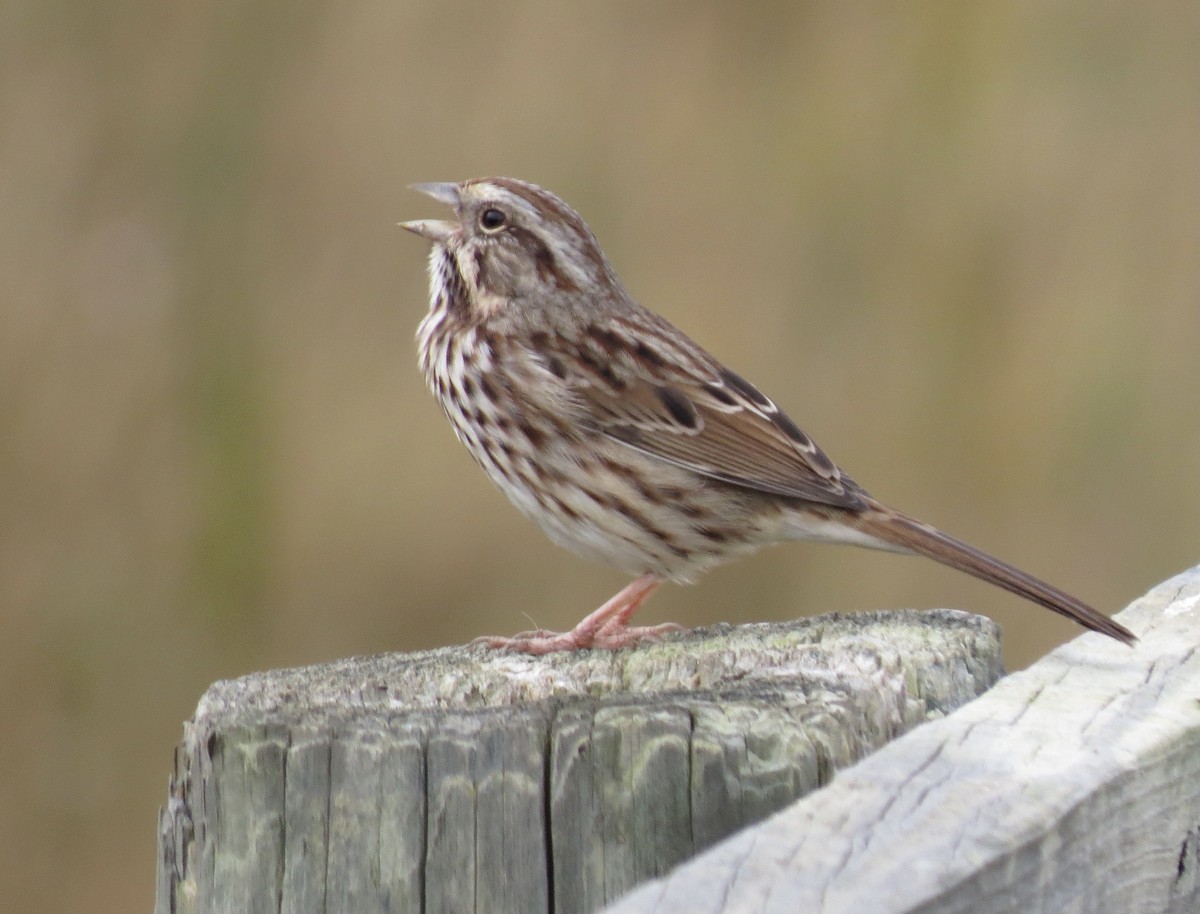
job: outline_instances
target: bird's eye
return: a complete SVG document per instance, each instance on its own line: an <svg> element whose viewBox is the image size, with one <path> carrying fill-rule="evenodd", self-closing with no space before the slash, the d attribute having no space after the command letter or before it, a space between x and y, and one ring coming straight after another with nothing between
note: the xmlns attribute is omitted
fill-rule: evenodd
<svg viewBox="0 0 1200 914"><path fill-rule="evenodd" d="M494 208L488 208L483 211L479 218L479 225L485 231L490 232L494 232L504 227L507 221L507 217L501 210Z"/></svg>

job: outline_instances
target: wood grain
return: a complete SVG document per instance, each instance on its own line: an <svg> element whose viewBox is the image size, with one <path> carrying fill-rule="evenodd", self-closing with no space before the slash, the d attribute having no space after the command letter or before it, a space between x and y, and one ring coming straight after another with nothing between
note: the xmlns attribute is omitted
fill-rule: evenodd
<svg viewBox="0 0 1200 914"><path fill-rule="evenodd" d="M1200 586L1200 567L1161 584L1119 615L1141 638L1132 650L1096 634L1083 635L946 717L904 735L779 814L733 837L607 909L612 914L717 914L767 912L972 914L1085 912L1089 914L1182 914L1200 909Z"/></svg>
<svg viewBox="0 0 1200 914"><path fill-rule="evenodd" d="M160 825L157 912L172 912L578 912L593 911L645 880L663 875L690 856L826 783L841 769L921 722L943 716L989 687L1001 675L997 629L989 620L952 611L820 617L784 625L721 626L626 651L592 651L536 657L468 648L357 658L320 666L263 673L212 685L185 728Z"/></svg>

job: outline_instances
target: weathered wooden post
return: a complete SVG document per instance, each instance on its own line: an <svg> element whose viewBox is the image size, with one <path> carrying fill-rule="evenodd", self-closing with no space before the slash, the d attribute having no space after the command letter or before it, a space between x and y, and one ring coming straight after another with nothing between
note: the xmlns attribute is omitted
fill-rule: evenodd
<svg viewBox="0 0 1200 914"><path fill-rule="evenodd" d="M213 685L187 725L160 822L157 912L170 912L489 912L590 912L830 781L834 773L927 719L942 717L990 687L1001 674L997 629L987 619L951 611L820 617L784 625L723 626L632 650L532 657L467 648L360 658L304 669L271 672Z"/></svg>

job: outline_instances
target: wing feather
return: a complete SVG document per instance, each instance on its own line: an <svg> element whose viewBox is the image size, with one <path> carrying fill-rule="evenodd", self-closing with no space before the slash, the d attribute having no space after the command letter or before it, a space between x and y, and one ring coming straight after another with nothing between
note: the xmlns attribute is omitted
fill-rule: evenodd
<svg viewBox="0 0 1200 914"><path fill-rule="evenodd" d="M641 452L691 470L703 476L753 490L848 509L863 509L865 492L839 470L814 442L763 393L685 339L661 334L639 333L634 343L628 329L619 325L586 329L575 349L566 353L566 363L582 367L565 378L587 421L607 436Z"/></svg>

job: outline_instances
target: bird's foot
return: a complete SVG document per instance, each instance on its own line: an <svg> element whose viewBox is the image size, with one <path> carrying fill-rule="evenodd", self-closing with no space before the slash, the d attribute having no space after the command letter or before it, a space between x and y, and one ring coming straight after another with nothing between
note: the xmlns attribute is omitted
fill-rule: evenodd
<svg viewBox="0 0 1200 914"><path fill-rule="evenodd" d="M520 633L513 636L483 636L472 641L472 645L482 645L495 649L504 649L536 655L585 649L603 649L612 650L636 646L643 643L657 641L668 634L687 630L674 622L651 626L607 626L592 632L580 632L578 628L559 633L543 629Z"/></svg>
<svg viewBox="0 0 1200 914"><path fill-rule="evenodd" d="M487 636L475 639L472 643L496 649L506 649L538 655L561 651L573 651L583 649L606 649L611 650L635 646L648 641L656 641L670 633L684 631L684 627L673 623L668 623L652 626L628 626L628 620L646 598L657 588L659 580L651 574L645 574L637 579L569 631L561 633L540 629L521 633L511 637Z"/></svg>

